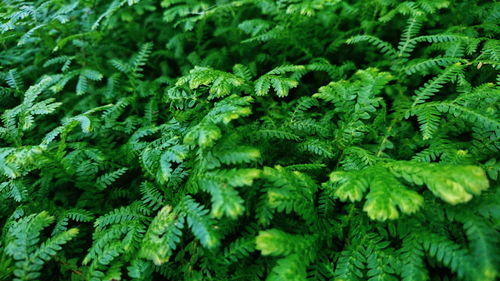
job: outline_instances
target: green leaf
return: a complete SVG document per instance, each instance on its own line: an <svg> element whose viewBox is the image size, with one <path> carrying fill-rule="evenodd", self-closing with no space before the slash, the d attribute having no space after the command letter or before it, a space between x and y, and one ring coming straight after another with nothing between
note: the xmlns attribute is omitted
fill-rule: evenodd
<svg viewBox="0 0 500 281"><path fill-rule="evenodd" d="M456 165L420 164L409 162L396 162L389 167L397 176L403 177L405 180L420 185L424 182L429 189L436 195L448 203L453 204L464 203L470 201L473 195L478 195L490 186L484 171L480 167L464 165L465 166Z"/></svg>

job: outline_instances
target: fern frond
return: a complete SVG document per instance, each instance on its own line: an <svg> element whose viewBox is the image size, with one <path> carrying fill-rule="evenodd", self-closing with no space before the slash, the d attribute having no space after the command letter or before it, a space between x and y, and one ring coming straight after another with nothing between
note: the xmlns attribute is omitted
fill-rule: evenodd
<svg viewBox="0 0 500 281"><path fill-rule="evenodd" d="M105 174L99 177L96 181L96 186L97 186L99 190L103 190L109 186L113 183L120 177L124 174L125 174L128 169L128 168L123 167L125 168L120 168L112 172L108 173Z"/></svg>
<svg viewBox="0 0 500 281"><path fill-rule="evenodd" d="M255 251L255 237L241 237L236 240L229 245L224 251L224 255L223 257L226 263L233 263L244 258L248 256Z"/></svg>
<svg viewBox="0 0 500 281"><path fill-rule="evenodd" d="M470 243L473 256L475 257L474 262L479 265L479 268L475 268L474 273L475 278L482 280L494 280L499 276L498 267L500 260L496 253L498 249L498 243L500 238L497 232L494 231L492 227L483 222L477 217L472 217L464 222L464 226L465 232Z"/></svg>
<svg viewBox="0 0 500 281"><path fill-rule="evenodd" d="M143 44L140 48L138 53L132 58L129 64L130 66L131 75L136 78L138 79L142 77L141 71L142 72L143 71L143 67L146 63L153 47L152 43L148 42L148 43Z"/></svg>
<svg viewBox="0 0 500 281"><path fill-rule="evenodd" d="M401 177L408 181L418 185L426 184L427 186L434 194L450 204L464 203L472 199L472 195L478 195L489 187L489 183L483 170L477 166L455 165L440 165L433 163L424 163L420 164L398 161L389 165L389 168L396 176Z"/></svg>
<svg viewBox="0 0 500 281"><path fill-rule="evenodd" d="M278 97L284 97L288 95L290 89L294 88L298 86L298 82L296 79L282 76L290 72L297 74L306 70L305 66L299 65L284 65L275 68L259 78L255 82L255 92L257 96L263 96L268 95L271 86L275 91Z"/></svg>
<svg viewBox="0 0 500 281"><path fill-rule="evenodd" d="M180 241L180 237L182 233L184 218L183 216L179 216L174 212L172 212L172 208L167 205L161 209L151 223L143 239L139 252L139 256L148 260L152 260L155 265L160 265L167 262Z"/></svg>
<svg viewBox="0 0 500 281"><path fill-rule="evenodd" d="M214 224L212 220L206 216L210 212L202 206L189 196L187 196L184 200L181 206L181 211L185 214L187 223L191 229L196 238L200 240L201 243L204 247L211 248L217 247L219 243L219 239L218 235L214 230Z"/></svg>
<svg viewBox="0 0 500 281"><path fill-rule="evenodd" d="M417 239L415 234L410 234L404 238L401 250L402 253L401 258L402 265L401 272L401 276L403 281L422 281L427 280L427 271L425 267L424 260L424 250L421 242Z"/></svg>
<svg viewBox="0 0 500 281"><path fill-rule="evenodd" d="M398 45L398 55L402 57L408 57L415 47L416 42L412 40L419 32L422 26L422 20L418 17L413 17L408 20L407 25L403 33L400 41Z"/></svg>
<svg viewBox="0 0 500 281"><path fill-rule="evenodd" d="M302 217L307 222L311 223L316 219L316 215L313 209L313 200L312 196L317 188L317 187L306 174L298 172L291 172L280 166L277 166L273 168L265 167L262 173L263 178L273 183L274 187L267 190L267 206L280 212L284 212L289 214L293 211Z"/></svg>
<svg viewBox="0 0 500 281"><path fill-rule="evenodd" d="M440 113L435 107L429 106L425 106L419 107L417 106L413 112L417 117L424 140L432 138L438 127L440 123ZM429 103L425 104L428 105Z"/></svg>
<svg viewBox="0 0 500 281"><path fill-rule="evenodd" d="M94 221L94 226L98 232L106 227L114 225L119 223L128 222L135 220L144 218L149 211L145 210L143 207L136 205L131 205L126 207L121 207L112 211L105 215L101 216Z"/></svg>
<svg viewBox="0 0 500 281"><path fill-rule="evenodd" d="M5 248L5 253L10 256L15 260L14 269L13 273L17 277L13 280L33 280L39 278L43 265L53 257L57 252L61 250L61 245L64 245L78 234L78 230L75 228L69 230L55 235L38 246L42 230L54 221L54 216L49 216L47 212L43 212L24 217L10 225L7 235L7 239L8 243Z"/></svg>
<svg viewBox="0 0 500 281"><path fill-rule="evenodd" d="M363 280L364 276L364 271L366 268L366 259L362 252L362 245L358 244L347 246L340 254L336 262L334 276L339 280L352 280L354 281Z"/></svg>
<svg viewBox="0 0 500 281"><path fill-rule="evenodd" d="M235 164L248 163L253 162L257 160L261 157L261 152L254 147L244 146L238 146L230 150L218 151L217 156L216 156L221 163L226 164Z"/></svg>
<svg viewBox="0 0 500 281"><path fill-rule="evenodd" d="M331 174L330 179L333 183L340 184L334 193L342 200L359 201L362 197L364 192L369 188L369 191L363 209L371 219L383 221L390 219L395 219L399 217L398 207L403 214L411 214L417 211L423 203L423 198L415 192L406 188L387 170L377 166L373 166L359 172L335 172Z"/></svg>
<svg viewBox="0 0 500 281"><path fill-rule="evenodd" d="M500 127L500 123L497 118L493 117L487 116L481 113L463 106L453 103L446 103L444 102L436 104L436 108L441 112L450 114L458 118L464 119L474 125L479 126L491 131L496 131Z"/></svg>
<svg viewBox="0 0 500 281"><path fill-rule="evenodd" d="M309 236L305 236L293 235L282 231L277 229L269 229L271 230L260 231L256 239L256 249L260 250L263 255L267 255L278 256L288 255L296 253L302 253L305 251L309 250L312 245L315 241L313 237ZM307 261L307 257L305 257Z"/></svg>
<svg viewBox="0 0 500 281"><path fill-rule="evenodd" d="M22 79L16 69L10 69L6 74L4 78L10 88L17 90L21 90L23 87Z"/></svg>
<svg viewBox="0 0 500 281"><path fill-rule="evenodd" d="M444 42L451 42L467 40L469 38L468 37L450 34L438 34L436 35L426 35L417 37L413 39L416 42L441 43Z"/></svg>
<svg viewBox="0 0 500 281"><path fill-rule="evenodd" d="M205 174L199 176L199 184L203 190L207 191L212 197L212 210L211 214L216 218L220 218L224 214L233 219L242 214L244 210L243 201L236 190L233 188L238 187L251 185L256 178L260 176L260 170L256 169L233 169L231 170L220 170L216 172L205 172Z"/></svg>
<svg viewBox="0 0 500 281"><path fill-rule="evenodd" d="M62 214L57 216L57 221L52 232L52 235L58 234L63 232L67 230L67 227L69 223L69 220L72 220L76 222L90 222L93 218L93 216L91 212L81 209L74 209L67 210L62 213Z"/></svg>
<svg viewBox="0 0 500 281"><path fill-rule="evenodd" d="M309 152L316 155L327 158L333 158L335 154L331 151L334 150L330 146L323 142L315 141L307 141L305 142L300 144L299 147L300 150Z"/></svg>
<svg viewBox="0 0 500 281"><path fill-rule="evenodd" d="M78 79L78 81L76 87L76 93L77 95L81 95L85 94L88 90L88 79L86 76L82 75L80 75Z"/></svg>
<svg viewBox="0 0 500 281"><path fill-rule="evenodd" d="M30 258L31 262L39 265L45 263L51 259L56 253L62 249L62 245L66 244L69 240L73 239L79 232L77 228L72 228L68 230L57 234L43 243L33 254ZM32 266L32 270L38 270L42 268L39 266Z"/></svg>
<svg viewBox="0 0 500 281"><path fill-rule="evenodd" d="M301 259L300 255L292 254L278 260L276 266L272 270L266 280L273 281L306 281L307 279L306 270L306 266Z"/></svg>
<svg viewBox="0 0 500 281"><path fill-rule="evenodd" d="M465 63L467 62L463 59L450 57L441 57L437 58L429 59L419 62L415 63L406 68L405 72L408 74L414 74L419 72L423 72L428 69L430 68L439 66L446 67L453 64L458 63Z"/></svg>
<svg viewBox="0 0 500 281"><path fill-rule="evenodd" d="M362 42L367 42L371 44L377 48L382 52L382 54L386 55L392 58L396 58L398 53L391 44L382 40L377 37L369 35L357 35L347 39L346 43L349 44L354 44Z"/></svg>
<svg viewBox="0 0 500 281"><path fill-rule="evenodd" d="M117 59L113 59L109 61L110 64L119 71L126 74L131 72L132 70L132 66L131 66L127 63L121 60Z"/></svg>
<svg viewBox="0 0 500 281"><path fill-rule="evenodd" d="M292 140L296 141L300 140L300 136L298 136L290 132L284 130L276 129L262 129L256 132L256 133L258 137L270 139L272 138L284 140Z"/></svg>
<svg viewBox="0 0 500 281"><path fill-rule="evenodd" d="M428 99L437 93L443 86L443 85L447 83L454 78L454 76L461 72L465 66L459 63L453 65L448 67L438 76L434 78L426 83L415 92L414 99L412 106L413 109L416 105L424 103Z"/></svg>
<svg viewBox="0 0 500 281"><path fill-rule="evenodd" d="M154 210L158 209L160 206L164 205L164 199L162 193L151 183L146 181L141 184L141 188L140 191L142 195L142 202L150 207Z"/></svg>
<svg viewBox="0 0 500 281"><path fill-rule="evenodd" d="M464 275L469 275L471 270L473 270L470 263L468 261L468 255L465 249L464 249L457 244L451 241L445 237L435 234L426 234L425 238L421 236L423 248L431 257L436 258L440 262L451 269L452 271L457 273L459 277L464 277Z"/></svg>

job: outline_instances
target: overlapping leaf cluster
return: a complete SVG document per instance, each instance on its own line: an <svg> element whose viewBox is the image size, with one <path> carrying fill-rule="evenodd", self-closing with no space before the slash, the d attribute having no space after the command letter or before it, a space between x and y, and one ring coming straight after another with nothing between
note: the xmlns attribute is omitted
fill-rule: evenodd
<svg viewBox="0 0 500 281"><path fill-rule="evenodd" d="M499 37L500 5L492 1L419 0L415 1L265 0L34 0L0 0L0 280L373 280L463 280L494 281L500 276L499 158L500 52Z"/></svg>

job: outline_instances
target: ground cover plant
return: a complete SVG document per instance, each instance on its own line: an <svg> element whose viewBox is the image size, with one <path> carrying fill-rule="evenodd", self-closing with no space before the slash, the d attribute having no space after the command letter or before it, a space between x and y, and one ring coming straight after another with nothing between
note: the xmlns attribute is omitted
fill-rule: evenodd
<svg viewBox="0 0 500 281"><path fill-rule="evenodd" d="M346 280L396 280L413 281L436 280L498 281L500 265L499 143L500 55L499 37L500 7L495 1L399 0L157 0L0 0L0 280Z"/></svg>

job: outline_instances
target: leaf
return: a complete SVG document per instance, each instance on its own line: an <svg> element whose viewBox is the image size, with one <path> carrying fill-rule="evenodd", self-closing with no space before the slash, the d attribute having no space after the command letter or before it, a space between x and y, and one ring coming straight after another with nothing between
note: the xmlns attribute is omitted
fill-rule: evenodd
<svg viewBox="0 0 500 281"><path fill-rule="evenodd" d="M256 249L261 251L262 255L266 255L279 256L288 255L296 253L302 253L309 249L315 241L313 237L308 236L292 235L277 229L269 229L271 230L260 231L256 239Z"/></svg>
<svg viewBox="0 0 500 281"><path fill-rule="evenodd" d="M208 211L203 206L196 202L188 195L184 200L182 207L182 210L186 217L187 223L190 228L197 239L199 239L202 245L207 248L213 248L219 245L219 239L217 234L214 230L213 226L214 222L207 217Z"/></svg>
<svg viewBox="0 0 500 281"><path fill-rule="evenodd" d="M420 185L425 183L429 189L436 195L448 203L452 204L465 203L472 199L472 195L478 195L490 186L484 171L480 167L464 165L461 166L457 165L421 164L404 162L396 162L389 167L397 176L401 177L410 182Z"/></svg>
<svg viewBox="0 0 500 281"><path fill-rule="evenodd" d="M139 256L152 261L156 265L160 265L167 262L180 241L180 237L182 232L184 217L172 212L172 206L165 205L158 213L151 223L143 239L139 252Z"/></svg>
<svg viewBox="0 0 500 281"><path fill-rule="evenodd" d="M266 280L269 281L303 281L307 280L306 267L304 263L301 259L300 255L293 254L286 257L278 260L276 266L272 270Z"/></svg>
<svg viewBox="0 0 500 281"><path fill-rule="evenodd" d="M399 212L406 214L411 214L417 211L423 203L423 198L417 193L408 189L399 182L387 169L377 166L372 166L360 172L333 172L330 179L334 183L340 184L335 193L342 201L350 200L351 201L358 201L362 199L364 193L369 189L363 209L371 219L375 220L384 221L388 219L395 219L399 217Z"/></svg>

